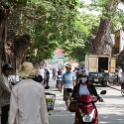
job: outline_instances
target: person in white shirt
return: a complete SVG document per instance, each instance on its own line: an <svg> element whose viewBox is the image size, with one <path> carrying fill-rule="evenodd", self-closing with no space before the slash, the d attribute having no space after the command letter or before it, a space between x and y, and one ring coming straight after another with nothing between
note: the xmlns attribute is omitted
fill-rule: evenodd
<svg viewBox="0 0 124 124"><path fill-rule="evenodd" d="M117 69L118 73L117 71L118 79L118 85L120 85L120 82L121 84L123 73L122 75L123 72L120 66L118 66Z"/></svg>
<svg viewBox="0 0 124 124"><path fill-rule="evenodd" d="M33 64L28 62L24 62L22 66L23 68L24 69L17 73L22 78L24 78L21 82L17 83L13 88L11 93L10 104L9 122L9 124L14 124L15 121L16 123L17 124L49 124L48 119L47 107L46 106L45 95L43 86L39 83L32 79L33 76L38 77L38 69L34 69L33 66Z"/></svg>
<svg viewBox="0 0 124 124"><path fill-rule="evenodd" d="M44 66L40 66L39 71L39 75L41 75L43 79L44 82L45 75L45 71L43 67Z"/></svg>

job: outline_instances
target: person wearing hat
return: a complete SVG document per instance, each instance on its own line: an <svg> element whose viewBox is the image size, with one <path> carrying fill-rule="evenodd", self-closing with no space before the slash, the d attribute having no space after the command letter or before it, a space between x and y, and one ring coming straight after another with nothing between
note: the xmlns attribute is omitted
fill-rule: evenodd
<svg viewBox="0 0 124 124"><path fill-rule="evenodd" d="M9 122L9 124L14 124L15 121L18 124L49 124L48 120L48 116L46 104L45 97L44 88L39 82L43 79L38 76L38 69L36 69L34 68L32 63L28 62L24 62L22 65L22 69L18 72L18 74L22 79L21 81L14 86L11 93L10 104Z"/></svg>
<svg viewBox="0 0 124 124"><path fill-rule="evenodd" d="M71 71L72 67L70 64L67 64L66 67L66 72L63 74L62 78L62 82L60 90L61 93L62 91L62 89L64 85L64 90L63 99L65 102L66 108L68 111L69 103L68 105L68 100L69 100L73 90L73 88L76 83L76 78L75 74Z"/></svg>
<svg viewBox="0 0 124 124"><path fill-rule="evenodd" d="M10 75L12 70L13 70L12 66L9 64L5 64L2 68L2 72L0 76L0 100L1 114L1 124L8 124L8 114L9 110L10 98L11 90L10 85L8 79L9 75Z"/></svg>

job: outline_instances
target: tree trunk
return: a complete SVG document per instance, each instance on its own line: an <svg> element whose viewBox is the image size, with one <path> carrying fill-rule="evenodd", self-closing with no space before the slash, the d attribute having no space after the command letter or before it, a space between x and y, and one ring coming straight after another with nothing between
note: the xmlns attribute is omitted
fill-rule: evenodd
<svg viewBox="0 0 124 124"><path fill-rule="evenodd" d="M107 41L106 42L111 39L107 39L107 35L109 35L110 38L110 29L111 19L109 20L105 21L107 20L101 20L101 21L98 32L96 36L96 37L92 43L93 45L93 52L92 50L93 54L102 54L104 53L109 54L105 52L106 48L104 47L106 47L105 38Z"/></svg>
<svg viewBox="0 0 124 124"><path fill-rule="evenodd" d="M5 50L5 46L7 34L7 32L6 21L8 20L4 19L3 19L0 24L0 71L1 73L1 68L3 64L7 62L7 58Z"/></svg>
<svg viewBox="0 0 124 124"><path fill-rule="evenodd" d="M13 67L16 69L19 69L21 64L23 60L23 58L25 54L27 49L31 43L30 40L30 35L26 34L25 35L19 36L14 39L13 44L11 48L10 60L12 64L13 63L14 66L15 64L17 65Z"/></svg>
<svg viewBox="0 0 124 124"><path fill-rule="evenodd" d="M109 55L111 54L112 46L112 42L110 30L112 20L115 15L116 9L119 1L113 0L115 1L111 0L113 1L108 1L108 5L106 5L106 11L105 13L103 12L103 18L102 17L101 19L99 28L97 34L95 38L92 42L92 53L95 54L105 54ZM111 17L109 14L112 14ZM105 19L103 19L104 18L105 16ZM107 12L108 14L106 14Z"/></svg>

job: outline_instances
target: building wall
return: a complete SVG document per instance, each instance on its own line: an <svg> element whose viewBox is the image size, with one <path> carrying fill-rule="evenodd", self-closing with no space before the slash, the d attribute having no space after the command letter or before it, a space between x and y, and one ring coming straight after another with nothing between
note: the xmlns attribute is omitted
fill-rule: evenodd
<svg viewBox="0 0 124 124"><path fill-rule="evenodd" d="M114 50L114 54L117 54L121 52L124 48L124 31L120 30L119 30L115 32L115 37Z"/></svg>
<svg viewBox="0 0 124 124"><path fill-rule="evenodd" d="M120 53L123 49L124 51L124 31L121 30L120 33L120 51L119 51Z"/></svg>

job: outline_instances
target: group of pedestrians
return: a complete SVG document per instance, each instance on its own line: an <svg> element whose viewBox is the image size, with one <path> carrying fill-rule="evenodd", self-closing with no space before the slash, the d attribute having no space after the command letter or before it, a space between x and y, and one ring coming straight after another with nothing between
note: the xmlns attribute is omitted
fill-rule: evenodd
<svg viewBox="0 0 124 124"><path fill-rule="evenodd" d="M83 95L90 95L90 94L95 96L98 97L99 101L103 102L103 99L101 98L100 97L97 93L96 89L93 84L89 83L88 79L88 75L87 71L86 71L82 69L78 72L78 78L77 80L76 74L72 71L72 67L71 64L67 64L66 67L66 72L63 74L62 79L61 87L60 91L61 93L63 89L63 100L65 101L66 109L67 111L69 108L69 101L71 98L72 97Z"/></svg>
<svg viewBox="0 0 124 124"><path fill-rule="evenodd" d="M49 124L48 117L48 115L46 105L44 87L38 82L42 82L42 78L39 77L41 77L39 74L39 70L34 68L32 63L28 62L24 62L22 65L22 69L18 72L18 74L21 78L21 81L16 84L17 85L12 86L8 79L8 78L11 73L13 69L11 65L9 64L5 64L2 68L2 72L0 75L0 99L1 117L1 124Z"/></svg>
<svg viewBox="0 0 124 124"><path fill-rule="evenodd" d="M42 78L43 79L42 82L43 86L44 85L46 89L49 88L49 84L50 74L49 70L45 68L42 67L44 66L40 66L39 69L39 74Z"/></svg>
<svg viewBox="0 0 124 124"><path fill-rule="evenodd" d="M34 68L32 63L28 62L24 62L21 69L18 73L18 74L21 78L20 82L13 86L11 84L8 79L9 75L11 75L11 73L13 69L11 65L9 64L5 64L2 69L2 72L0 76L0 106L2 111L1 116L1 124L49 124L45 98L44 85L49 86L49 81L50 75L49 71L44 69L41 65L39 69ZM62 75L62 77L60 91L61 93L63 90L63 100L65 101L66 109L67 111L69 108L69 101L70 99L76 97L74 96L89 95L93 95L97 97L98 97L99 101L103 102L103 100L97 93L96 89L93 84L89 83L88 79L88 75L87 71L83 70L78 70L78 78L76 75L72 70L72 68L71 64L67 64L65 67L66 71L63 75L61 70L58 70L58 74ZM42 81L43 85L40 85ZM46 80L45 82L46 78L48 78L47 81ZM9 112L9 117L8 115Z"/></svg>

